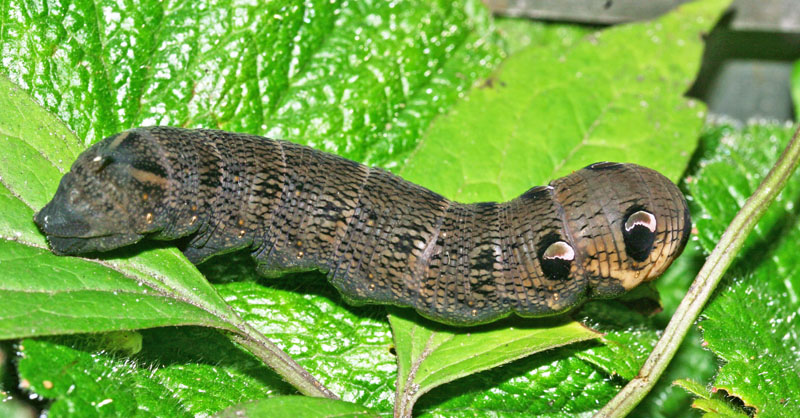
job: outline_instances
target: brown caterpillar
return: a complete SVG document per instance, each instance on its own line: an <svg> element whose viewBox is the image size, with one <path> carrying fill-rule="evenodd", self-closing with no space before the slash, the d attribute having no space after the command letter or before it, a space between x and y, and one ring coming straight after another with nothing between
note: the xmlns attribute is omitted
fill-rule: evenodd
<svg viewBox="0 0 800 418"><path fill-rule="evenodd" d="M73 254L107 250L135 243L146 236L168 240L192 236L184 254L195 264L217 254L249 247L261 273L268 276L291 270L322 270L350 303L381 303L412 307L425 316L444 323L468 325L492 321L514 312L527 318L562 313L588 298L612 298L660 275L683 250L692 227L685 200L675 185L655 171L634 164L597 163L527 192L509 202L465 204L454 202L385 171L296 144L256 136L218 131L154 127L133 129L107 138L82 153L62 180L54 197L34 218L57 254Z"/></svg>

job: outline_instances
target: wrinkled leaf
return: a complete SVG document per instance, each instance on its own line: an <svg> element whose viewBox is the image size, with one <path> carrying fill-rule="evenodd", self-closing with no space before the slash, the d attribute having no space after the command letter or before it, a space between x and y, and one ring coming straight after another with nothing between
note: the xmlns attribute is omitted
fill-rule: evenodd
<svg viewBox="0 0 800 418"><path fill-rule="evenodd" d="M88 143L137 125L171 125L225 129L294 140L359 160L388 165L413 148L431 119L445 110L477 79L495 66L501 54L495 35L489 31L488 13L478 0L417 0L387 3L382 0L351 2L323 0L248 2L209 0L188 3L91 1L52 3L16 0L0 10L0 70L25 89Z"/></svg>
<svg viewBox="0 0 800 418"><path fill-rule="evenodd" d="M721 389L752 407L762 416L800 416L800 339L800 301L796 289L800 288L800 276L797 271L800 261L797 251L800 229L797 210L800 199L800 175L795 173L748 239L744 248L716 296L704 311L700 325L708 346L723 362L712 384L714 388ZM700 169L691 184L692 196L704 215L697 223L702 243L709 252L727 224L768 171L794 132L792 127L772 125L751 125L740 130L731 128L718 129L711 134L720 136L709 141L718 144L716 154L700 163Z"/></svg>
<svg viewBox="0 0 800 418"><path fill-rule="evenodd" d="M138 411L148 411L151 416L194 416L198 414L209 414L239 403L274 394L293 394L293 390L257 359L233 344L215 330L192 327L162 328L142 331L143 350L130 358L116 355L115 348L102 336L86 336L53 337L39 340L25 339L19 345L19 372L23 388L46 398L56 400L49 408L49 416L135 416Z"/></svg>
<svg viewBox="0 0 800 418"><path fill-rule="evenodd" d="M372 316L369 310L348 308L331 286L327 285L321 275L297 275L256 284L255 272L252 267L220 270L215 266L205 266L204 272L214 281L219 292L238 314L261 332L270 335L279 346L308 370L313 370L323 384L342 396L345 400L385 411L391 411L394 395L395 359L391 352L391 332L385 320ZM196 328L142 330L142 350L130 361L120 357L121 352L109 352L118 340L91 336L57 341L66 347L50 348L56 351L29 355L22 376L31 382L51 378L40 373L52 373L52 360L62 349L71 352L72 347L98 346L99 341L104 343L100 352L91 352L95 361L104 363L102 367L83 369L79 367L68 368L60 376L66 383L81 379L104 379L108 377L106 366L123 375L148 375L154 369L158 370L158 381L170 382L166 387L150 389L160 396L175 396L184 405L191 405L190 413L213 413L241 402L257 400L271 394L288 395L296 393L255 358L248 356L215 331ZM120 380L101 391L85 387L79 400L73 399L74 392L62 397L66 402L97 403L106 398L127 398L132 390L128 381ZM157 398L133 396L141 408L152 408ZM234 257L247 257L247 263L237 258L227 261L224 265L240 267L251 263L245 253ZM251 276L249 281L241 281L242 275Z"/></svg>
<svg viewBox="0 0 800 418"><path fill-rule="evenodd" d="M232 407L215 416L221 418L252 417L267 416L277 418L318 418L355 417L378 417L378 414L355 404L327 399L289 396L271 398Z"/></svg>
<svg viewBox="0 0 800 418"><path fill-rule="evenodd" d="M574 345L549 351L540 355L534 355L497 368L463 378L453 383L437 387L420 399L415 409L422 416L473 417L477 414L481 416L535 416L558 417L589 416L614 396L621 386L619 379L613 380L604 372L590 364L575 357L575 353L583 344Z"/></svg>
<svg viewBox="0 0 800 418"><path fill-rule="evenodd" d="M235 282L216 286L226 301L236 310L239 315L262 333L270 336L281 349L288 353L302 366L313 373L322 383L341 396L343 400L383 411L391 411L394 398L394 382L397 367L395 357L391 352L392 344L391 331L385 320L385 313L381 310L348 307L334 289L318 274L304 274L276 280L263 281L259 284L251 282Z"/></svg>

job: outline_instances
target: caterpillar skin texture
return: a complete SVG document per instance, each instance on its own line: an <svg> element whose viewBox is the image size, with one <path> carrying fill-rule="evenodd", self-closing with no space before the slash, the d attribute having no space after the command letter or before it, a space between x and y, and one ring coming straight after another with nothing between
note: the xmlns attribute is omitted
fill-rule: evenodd
<svg viewBox="0 0 800 418"><path fill-rule="evenodd" d="M384 171L296 144L249 135L209 130L152 127L135 129L106 138L82 153L62 180L53 199L34 218L56 254L76 254L113 249L135 243L145 237L168 240L191 236L184 254L195 264L222 253L248 247L262 275L273 276L286 271L321 270L351 304L376 303L412 307L424 316L449 324L468 325L493 321L512 312L528 318L562 313L589 298L612 298L660 275L683 250L692 227L684 197L673 183L653 170L632 164L598 163L528 191L506 203L460 204Z"/></svg>

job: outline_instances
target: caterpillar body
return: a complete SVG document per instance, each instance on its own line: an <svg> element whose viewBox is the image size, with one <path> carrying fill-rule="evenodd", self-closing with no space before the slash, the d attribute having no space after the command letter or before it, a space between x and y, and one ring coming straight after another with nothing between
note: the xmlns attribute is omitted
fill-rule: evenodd
<svg viewBox="0 0 800 418"><path fill-rule="evenodd" d="M83 152L60 183L54 198L35 216L35 222L47 236L54 253L73 254L107 250L135 243L146 236L169 240L190 236L184 255L196 264L223 252L249 248L261 274L272 276L284 271L321 270L350 303L374 303L413 307L422 315L444 323L466 325L490 322L513 312L526 318L562 313L589 298L612 298L660 275L683 250L691 228L686 202L676 186L656 171L632 164L596 163L543 186L535 187L509 202L457 203L387 172L300 145L257 136L210 130L151 127L130 130L107 138Z"/></svg>

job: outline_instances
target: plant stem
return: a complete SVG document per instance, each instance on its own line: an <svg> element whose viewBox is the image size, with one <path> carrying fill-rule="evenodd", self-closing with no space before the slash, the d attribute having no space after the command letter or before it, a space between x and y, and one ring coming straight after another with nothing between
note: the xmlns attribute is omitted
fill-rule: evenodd
<svg viewBox="0 0 800 418"><path fill-rule="evenodd" d="M321 397L338 400L340 398L324 386L306 370L299 365L283 351L272 343L263 335L249 325L245 325L244 328L240 327L241 334L237 333L231 333L232 339L255 355L304 395L316 397Z"/></svg>
<svg viewBox="0 0 800 418"><path fill-rule="evenodd" d="M661 338L635 378L628 383L595 417L621 417L627 415L649 392L658 380L675 354L690 328L696 320L726 271L743 245L747 237L794 172L800 160L800 127L766 177L730 223L698 274L695 280L670 321Z"/></svg>

